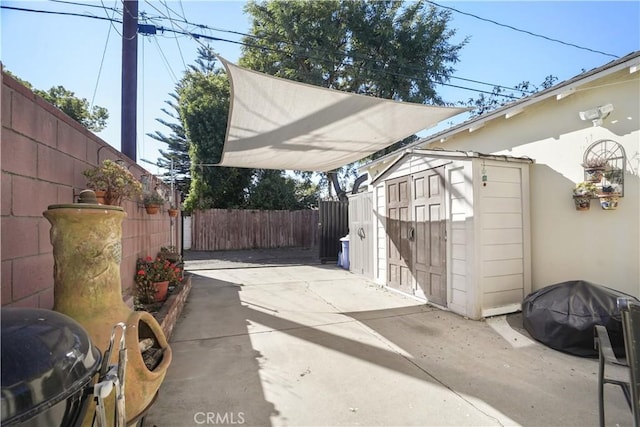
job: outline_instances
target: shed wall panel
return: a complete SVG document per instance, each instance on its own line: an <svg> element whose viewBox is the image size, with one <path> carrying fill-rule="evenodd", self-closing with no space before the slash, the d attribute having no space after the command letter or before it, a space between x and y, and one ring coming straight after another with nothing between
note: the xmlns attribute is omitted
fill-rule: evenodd
<svg viewBox="0 0 640 427"><path fill-rule="evenodd" d="M492 293L508 291L517 290L521 289L522 285L522 274L514 274L512 275L508 275L496 277L484 278L482 281L482 286L486 293Z"/></svg>

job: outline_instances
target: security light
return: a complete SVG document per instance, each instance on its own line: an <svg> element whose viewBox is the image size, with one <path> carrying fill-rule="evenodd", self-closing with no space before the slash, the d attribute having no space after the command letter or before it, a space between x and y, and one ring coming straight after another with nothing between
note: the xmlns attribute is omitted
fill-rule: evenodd
<svg viewBox="0 0 640 427"><path fill-rule="evenodd" d="M579 116L581 120L591 120L594 126L601 126L604 120L614 109L613 104L607 104L583 112L579 112Z"/></svg>

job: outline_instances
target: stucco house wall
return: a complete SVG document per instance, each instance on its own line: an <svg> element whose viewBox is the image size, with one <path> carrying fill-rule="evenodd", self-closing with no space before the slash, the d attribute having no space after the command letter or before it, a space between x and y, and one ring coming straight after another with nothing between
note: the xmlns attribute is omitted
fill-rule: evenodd
<svg viewBox="0 0 640 427"><path fill-rule="evenodd" d="M1 122L1 228L1 306L52 308L54 299L53 278L53 251L49 235L51 226L42 214L50 205L73 203L86 184L82 171L94 166L106 159L123 160L130 171L139 179L148 172L56 108L52 106L11 77L3 73L1 92L2 105ZM168 246L172 240L170 220L165 210L159 215L147 215L142 205L132 201L122 203L128 217L122 223L122 240L121 285L126 302L132 303L136 258L148 255L155 256L161 246ZM179 217L173 228L175 241L179 243Z"/></svg>
<svg viewBox="0 0 640 427"><path fill-rule="evenodd" d="M582 279L604 285L640 297L640 185L638 171L640 167L640 51L558 85L544 92L544 96L535 96L418 142L413 148L473 151L490 154L529 157L535 161L530 170L531 257L533 290L565 280ZM624 195L617 210L602 210L595 199L589 212L576 211L571 195L574 185L584 180L584 171L581 165L585 151L594 141L611 140L623 146L626 153L626 173L624 177ZM590 121L581 120L578 113L611 103L614 109L599 127ZM373 178L395 157L391 156L365 168Z"/></svg>

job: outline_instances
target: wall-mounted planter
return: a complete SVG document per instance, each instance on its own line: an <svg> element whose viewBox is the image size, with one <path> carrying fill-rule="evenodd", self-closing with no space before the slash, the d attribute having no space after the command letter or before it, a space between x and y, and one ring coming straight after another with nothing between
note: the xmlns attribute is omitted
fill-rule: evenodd
<svg viewBox="0 0 640 427"><path fill-rule="evenodd" d="M177 209L168 209L168 213L170 217L177 217L179 212L179 210Z"/></svg>
<svg viewBox="0 0 640 427"><path fill-rule="evenodd" d="M605 194L599 194L598 196L601 206L603 210L613 210L617 209L619 201L619 193L613 193L609 194L603 193Z"/></svg>
<svg viewBox="0 0 640 427"><path fill-rule="evenodd" d="M145 205L145 209L147 213L147 214L152 215L158 214L158 213L160 210L160 205Z"/></svg>
<svg viewBox="0 0 640 427"><path fill-rule="evenodd" d="M580 196L574 195L573 197L575 205L576 210L579 211L586 211L590 209L591 197L589 196Z"/></svg>
<svg viewBox="0 0 640 427"><path fill-rule="evenodd" d="M592 182L596 183L601 181L602 180L605 168L601 167L602 168L585 168L585 181Z"/></svg>

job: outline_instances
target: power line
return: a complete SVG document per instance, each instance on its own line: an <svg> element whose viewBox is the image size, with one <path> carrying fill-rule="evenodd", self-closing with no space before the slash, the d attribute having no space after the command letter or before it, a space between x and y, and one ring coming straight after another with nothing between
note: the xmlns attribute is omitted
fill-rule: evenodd
<svg viewBox="0 0 640 427"><path fill-rule="evenodd" d="M73 5L96 8L105 9L104 5L100 6L94 4L90 4L77 2L58 0L48 0L51 2L65 4ZM118 9L114 8L107 8L115 12L120 13L122 12Z"/></svg>
<svg viewBox="0 0 640 427"><path fill-rule="evenodd" d="M115 26L113 22L111 22L111 29L112 27L121 38L122 36L122 35ZM117 9L111 8L109 9L114 10L114 15L110 18L112 18L115 16L115 12L122 13L122 12ZM103 0L100 0L101 3L105 10L105 14L107 9L107 8L104 4ZM108 12L107 15L108 17Z"/></svg>
<svg viewBox="0 0 640 427"><path fill-rule="evenodd" d="M491 23L503 27L519 32L550 41L562 44L568 46L612 57L617 59L620 56L585 47L546 36L517 28L510 25L500 23L496 21L478 16L470 13L461 11L455 8L441 5L432 1L427 0L426 2L433 5L444 9L448 9L458 13L472 17L476 19Z"/></svg>
<svg viewBox="0 0 640 427"><path fill-rule="evenodd" d="M182 62L185 69L187 69L187 67L180 45L179 41L176 34L175 39L176 43ZM170 14L169 10L171 10L168 5L165 1L161 0L161 5L163 3L166 8L168 13ZM172 25L172 29L173 27L173 21L171 21Z"/></svg>
<svg viewBox="0 0 640 427"><path fill-rule="evenodd" d="M181 30L177 30L155 26L154 27L162 32L170 32L189 36L206 48L200 41L201 39L224 42L250 47L282 53L282 51L278 49L253 44L244 42L240 42L193 32ZM25 8L20 8L8 6L0 5L0 8L5 9L30 12L62 15L82 17L108 21L113 22L122 23L122 21L116 19L76 13L64 12L48 11ZM434 82L435 84L445 86L466 90L479 93L494 94L493 92L440 82ZM415 79L416 77L387 71L387 73L395 76ZM513 90L519 90L517 89L477 81L481 84ZM513 99L519 99L519 97L503 94L496 93L497 96ZM322 58L310 57L317 60L323 60Z"/></svg>
<svg viewBox="0 0 640 427"><path fill-rule="evenodd" d="M114 26L112 22L109 27L101 59L97 77L91 102L91 107L93 107L98 88L99 83L104 62L107 50L110 37L111 30ZM105 7L104 9L108 16L107 8ZM105 4L101 1L103 8ZM114 10L114 15L116 13Z"/></svg>
<svg viewBox="0 0 640 427"><path fill-rule="evenodd" d="M39 10L27 8L16 7L10 6L0 5L0 9L4 9L20 11L39 13L60 15L82 17L121 23L123 22L120 20L91 15L76 13L69 12L53 11Z"/></svg>
<svg viewBox="0 0 640 427"><path fill-rule="evenodd" d="M446 76L440 73L434 73L437 75L448 78L487 86L496 87L503 89L515 91L521 91L525 93L532 94L536 92L530 91L524 91L520 89L481 81L473 79L455 76ZM258 36L240 32L212 27L202 24L197 24L184 19L179 22L199 28L239 35L249 38L260 40L264 38ZM226 41L250 47L270 50L278 52L282 52L281 50L269 48L244 42ZM361 56L356 52L350 54L354 60L371 59L369 56ZM469 88L437 82L433 82L435 83L463 89L474 90ZM326 57L308 56L310 59L314 59L318 61L326 61ZM389 74L401 77L408 77L415 78L415 76L409 76L386 71ZM303 48L303 47L287 41L282 41L292 47ZM158 19L171 21L174 18L159 16ZM411 68L407 68L411 71L419 72L423 69ZM333 53L325 50L318 53L325 54ZM347 52L338 50L337 52L347 56ZM480 91L484 93L490 93L492 92Z"/></svg>

